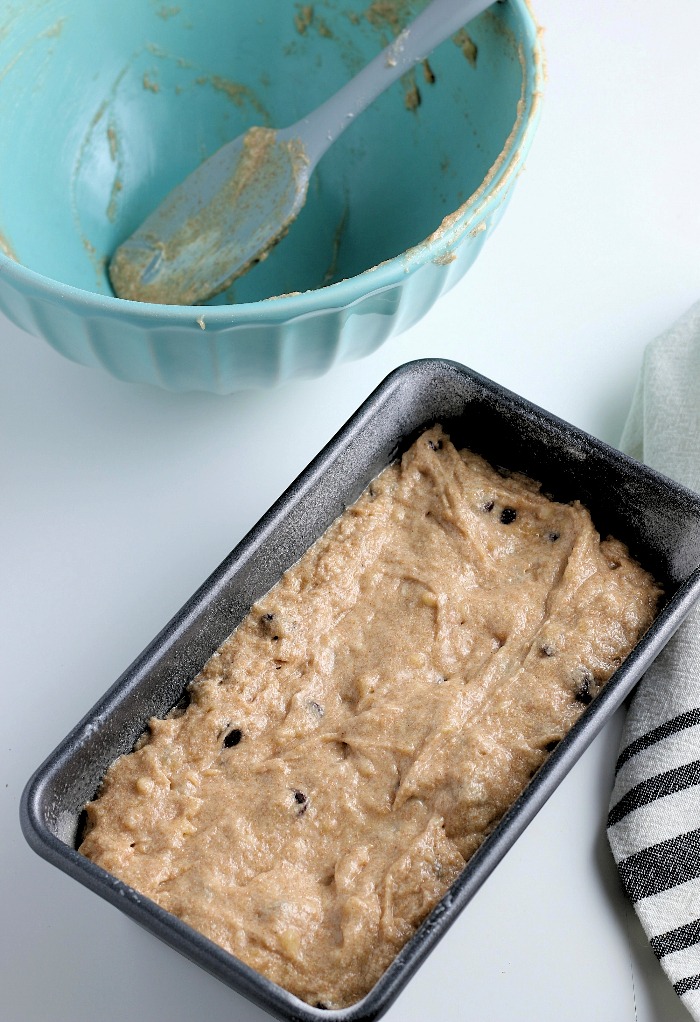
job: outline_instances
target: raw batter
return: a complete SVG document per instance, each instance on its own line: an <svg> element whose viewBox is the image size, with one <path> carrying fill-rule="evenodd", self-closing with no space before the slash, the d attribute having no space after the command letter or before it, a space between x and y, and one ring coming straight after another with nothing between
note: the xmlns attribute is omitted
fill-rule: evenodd
<svg viewBox="0 0 700 1022"><path fill-rule="evenodd" d="M600 540L584 507L553 503L522 475L505 478L470 452L458 452L437 426L381 475L252 611L194 680L188 708L152 722L134 752L112 764L97 799L87 807L89 824L80 851L275 981L312 1004L335 1008L352 1004L366 993L458 875L469 858L649 625L661 591L617 540Z"/></svg>

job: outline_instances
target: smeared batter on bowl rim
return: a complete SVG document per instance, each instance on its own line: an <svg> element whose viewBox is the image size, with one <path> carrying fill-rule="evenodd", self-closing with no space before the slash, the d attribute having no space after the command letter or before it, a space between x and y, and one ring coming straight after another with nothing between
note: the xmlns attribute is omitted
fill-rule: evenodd
<svg viewBox="0 0 700 1022"><path fill-rule="evenodd" d="M651 623L661 591L618 540L601 540L583 506L551 502L524 476L504 477L474 453L457 451L439 426L432 428L382 474L260 602L216 652L190 687L190 704L152 722L134 750L111 765L97 798L87 806L88 829L80 851L309 1004L340 1008L354 1003L368 991L457 877L469 858Z"/></svg>

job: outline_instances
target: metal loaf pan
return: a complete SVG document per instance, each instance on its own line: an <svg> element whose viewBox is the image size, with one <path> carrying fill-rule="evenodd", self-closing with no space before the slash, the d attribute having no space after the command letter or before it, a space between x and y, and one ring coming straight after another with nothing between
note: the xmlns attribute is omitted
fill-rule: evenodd
<svg viewBox="0 0 700 1022"><path fill-rule="evenodd" d="M407 364L388 377L34 775L22 795L21 820L26 839L39 854L124 911L162 939L280 1019L366 1021L380 1017L445 932L677 628L700 593L700 497L464 367L448 361L426 360ZM666 601L653 625L469 862L457 881L363 1001L341 1011L312 1008L248 967L187 925L77 853L75 846L83 805L93 797L110 762L130 750L151 716L163 716L182 696L186 686L250 608L357 497L373 477L401 453L424 427L441 421L457 445L471 448L496 465L523 472L540 481L545 491L560 501L583 501L602 535L615 534L664 586Z"/></svg>

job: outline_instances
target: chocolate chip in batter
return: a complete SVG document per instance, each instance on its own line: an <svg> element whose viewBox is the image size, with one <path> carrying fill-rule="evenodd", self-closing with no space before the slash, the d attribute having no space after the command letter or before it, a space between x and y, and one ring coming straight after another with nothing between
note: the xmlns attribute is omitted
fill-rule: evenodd
<svg viewBox="0 0 700 1022"><path fill-rule="evenodd" d="M587 706L592 700L593 696L591 692L591 684L593 681L593 677L591 673L586 670L581 679L575 692L575 700Z"/></svg>
<svg viewBox="0 0 700 1022"><path fill-rule="evenodd" d="M279 634L272 634L275 630L275 626L273 623L275 619L275 615L272 613L264 613L259 620L260 629L269 635L274 642L279 640Z"/></svg>
<svg viewBox="0 0 700 1022"><path fill-rule="evenodd" d="M555 652L554 647L549 644L544 644L540 649L541 656L546 658L554 656Z"/></svg>
<svg viewBox="0 0 700 1022"><path fill-rule="evenodd" d="M293 792L295 802L299 807L297 813L298 816L304 815L308 807L308 799L306 795L298 789Z"/></svg>
<svg viewBox="0 0 700 1022"><path fill-rule="evenodd" d="M509 525L516 520L517 514L516 510L512 508L506 507L501 511L500 518L501 523L505 525Z"/></svg>
<svg viewBox="0 0 700 1022"><path fill-rule="evenodd" d="M494 500L490 500L482 505L482 510L487 513L492 511L494 507Z"/></svg>
<svg viewBox="0 0 700 1022"><path fill-rule="evenodd" d="M443 445L442 440L434 441L429 439L427 443L430 449L434 451L442 450Z"/></svg>
<svg viewBox="0 0 700 1022"><path fill-rule="evenodd" d="M269 635L272 641L279 641L279 634L272 634L275 630L274 622L275 616L274 614L269 612L262 615L259 620L260 628Z"/></svg>
<svg viewBox="0 0 700 1022"><path fill-rule="evenodd" d="M242 733L240 729L234 728L226 735L223 741L223 746L226 748L231 748L239 744L242 738Z"/></svg>
<svg viewBox="0 0 700 1022"><path fill-rule="evenodd" d="M556 542L560 537L560 533L556 531L550 531L547 537L550 542Z"/></svg>

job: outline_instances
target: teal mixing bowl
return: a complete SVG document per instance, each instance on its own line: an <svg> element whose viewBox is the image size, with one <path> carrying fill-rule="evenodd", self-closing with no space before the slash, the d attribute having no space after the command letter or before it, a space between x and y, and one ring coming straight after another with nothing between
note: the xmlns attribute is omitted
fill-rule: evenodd
<svg viewBox="0 0 700 1022"><path fill-rule="evenodd" d="M17 0L4 5L0 15L0 307L18 326L43 337L65 356L87 365L100 365L121 380L150 382L176 391L201 390L221 393L322 374L335 362L368 355L392 333L410 327L465 273L503 212L535 130L542 79L542 58L536 25L526 0L499 2L436 51L367 110L326 154L313 177L307 203L288 235L266 259L209 304L193 307L139 304L114 298L105 271L106 260L165 194L217 148L254 124L282 127L297 120L343 84L416 14L426 0L321 0L313 5L266 0L252 3L186 0Z"/></svg>

